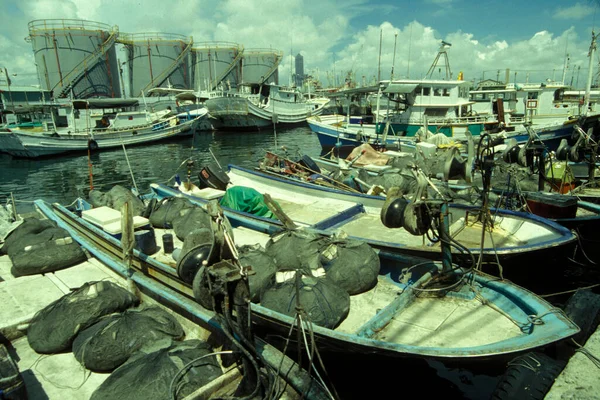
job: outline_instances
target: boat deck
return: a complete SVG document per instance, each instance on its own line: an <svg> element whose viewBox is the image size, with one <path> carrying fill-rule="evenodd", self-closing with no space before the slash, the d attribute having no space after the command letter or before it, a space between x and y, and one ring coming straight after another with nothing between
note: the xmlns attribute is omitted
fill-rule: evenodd
<svg viewBox="0 0 600 400"><path fill-rule="evenodd" d="M301 226L315 224L328 218L332 218L356 205L354 202L328 198L307 193L300 186L291 190L272 186L257 179L248 178L230 170L229 175L233 185L251 187L263 194L267 193L278 202L285 213L296 223ZM384 242L395 243L403 247L424 249L439 252L439 244L433 243L422 236L416 236L401 228L386 228L380 220L381 208L364 206L365 212L357 213L328 227L335 230L342 230L350 236L362 238L374 242ZM510 248L540 243L554 238L556 234L548 229L528 220L517 218L507 218L491 215L494 222L493 230L488 225L484 243L484 248ZM482 224L476 221L477 216L471 212L468 216L464 209L452 208L450 218L450 234L468 248L479 248L481 243Z"/></svg>

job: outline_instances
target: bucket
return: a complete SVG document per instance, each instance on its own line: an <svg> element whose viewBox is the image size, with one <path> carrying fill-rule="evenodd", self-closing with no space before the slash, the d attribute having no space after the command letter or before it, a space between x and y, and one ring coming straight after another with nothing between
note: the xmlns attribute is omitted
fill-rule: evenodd
<svg viewBox="0 0 600 400"><path fill-rule="evenodd" d="M163 252L167 254L169 254L173 252L174 248L173 236L169 233L165 233L167 234L163 234L162 238L163 246Z"/></svg>
<svg viewBox="0 0 600 400"><path fill-rule="evenodd" d="M157 247L155 237L154 230L141 230L133 232L135 236L136 248L144 254L152 254L157 251Z"/></svg>

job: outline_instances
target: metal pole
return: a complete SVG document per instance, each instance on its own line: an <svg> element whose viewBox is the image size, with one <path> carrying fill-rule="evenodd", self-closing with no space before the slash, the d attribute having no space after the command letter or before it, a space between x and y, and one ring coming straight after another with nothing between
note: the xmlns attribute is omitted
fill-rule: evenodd
<svg viewBox="0 0 600 400"><path fill-rule="evenodd" d="M442 232L443 240L441 241L442 259L442 273L450 273L453 267L452 264L452 258L451 247L449 241L450 235L449 231L448 208L447 204L443 203L440 209L440 231Z"/></svg>

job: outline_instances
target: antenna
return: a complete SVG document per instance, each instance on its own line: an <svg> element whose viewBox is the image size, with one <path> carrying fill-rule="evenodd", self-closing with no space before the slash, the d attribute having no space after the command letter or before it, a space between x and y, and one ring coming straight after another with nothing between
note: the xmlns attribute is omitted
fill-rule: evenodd
<svg viewBox="0 0 600 400"><path fill-rule="evenodd" d="M431 79L434 71L440 59L440 57L444 57L446 80L450 80L452 78L452 74L446 49L452 46L447 42L442 40L440 47L436 56L433 62L426 75L426 79Z"/></svg>
<svg viewBox="0 0 600 400"><path fill-rule="evenodd" d="M382 38L382 28L380 31L380 39L379 54L378 73L378 78L377 76L378 82L378 83L381 82L380 73L381 75L381 56Z"/></svg>
<svg viewBox="0 0 600 400"><path fill-rule="evenodd" d="M395 36L394 44L393 61L391 73L391 79L389 80L393 81L394 77L395 58L396 52L396 46L398 33L396 33Z"/></svg>

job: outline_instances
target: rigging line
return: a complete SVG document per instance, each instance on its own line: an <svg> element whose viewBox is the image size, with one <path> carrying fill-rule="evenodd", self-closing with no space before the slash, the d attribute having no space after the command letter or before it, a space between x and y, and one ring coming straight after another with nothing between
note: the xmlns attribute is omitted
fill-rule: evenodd
<svg viewBox="0 0 600 400"><path fill-rule="evenodd" d="M335 392L336 396L332 394L325 382L314 365L313 361L315 352L316 352L318 358L323 369L325 375L327 378L327 373L325 368L320 357L317 347L315 344L314 332L312 328L312 323L309 318L307 322L300 316L303 337L308 356L309 356L310 364L309 371L311 367L312 368L326 391L332 399L340 398L332 384L333 391ZM309 354L308 349L309 345L308 344L304 324L306 324L306 327L310 334L311 340L311 351Z"/></svg>

